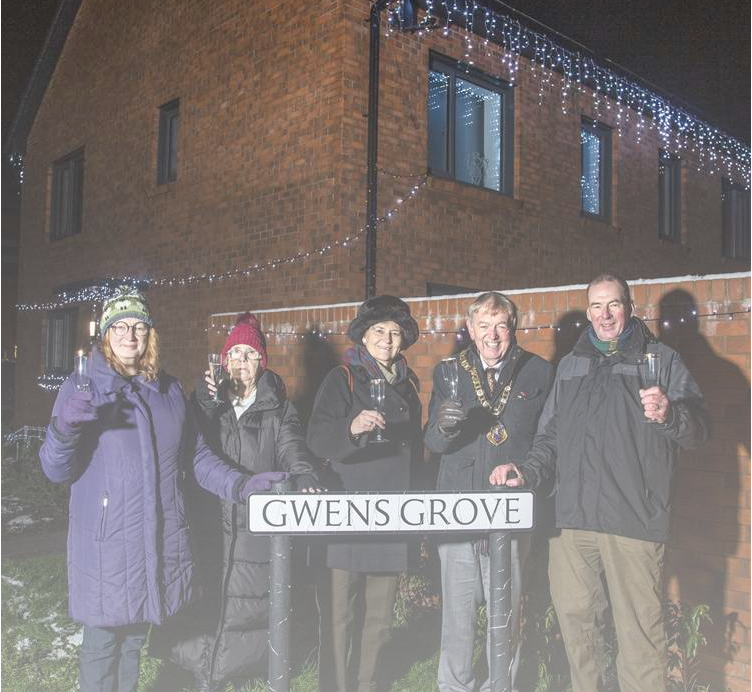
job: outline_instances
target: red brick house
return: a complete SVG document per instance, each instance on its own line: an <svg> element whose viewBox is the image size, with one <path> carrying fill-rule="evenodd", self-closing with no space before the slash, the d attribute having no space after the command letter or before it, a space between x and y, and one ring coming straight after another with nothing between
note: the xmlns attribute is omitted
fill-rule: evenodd
<svg viewBox="0 0 752 692"><path fill-rule="evenodd" d="M150 280L149 293L164 337L166 365L182 377L197 370L205 347L200 336L207 315L217 311L355 300L363 296L369 65L368 1L320 3L315 11L300 13L295 2L181 2L121 4L90 0L63 2L10 140L12 148L25 152L19 290L20 305L53 308L19 313L18 419L42 422L50 399L34 386L41 374L68 368L71 349L86 341L90 305L56 298L63 290L100 283L106 277L135 277ZM583 64L577 81L566 82L557 65L566 54L534 33L506 35L506 47L485 39L478 19L473 32L436 14L434 31L402 32L382 12L378 125L378 174L376 291L420 295L502 286L516 288L584 281L604 267L633 278L748 270L749 150L727 136L706 147L676 127L666 138L657 101L629 105L590 88ZM512 50L523 36L535 36L536 48ZM700 136L710 136L713 127L701 123ZM227 272L233 277L198 280Z"/></svg>

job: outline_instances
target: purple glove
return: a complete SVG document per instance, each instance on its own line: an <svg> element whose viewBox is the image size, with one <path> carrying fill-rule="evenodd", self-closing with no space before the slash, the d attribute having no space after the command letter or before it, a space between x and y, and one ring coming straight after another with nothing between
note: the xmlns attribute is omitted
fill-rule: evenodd
<svg viewBox="0 0 752 692"><path fill-rule="evenodd" d="M82 392L76 391L64 403L57 417L56 426L59 431L65 435L70 435L77 434L82 426L87 423L97 420L97 411L92 402L92 392Z"/></svg>
<svg viewBox="0 0 752 692"><path fill-rule="evenodd" d="M272 483L287 480L291 475L286 472L271 471L269 472L261 472L254 475L244 484L240 492L241 498L245 501L252 494L265 491L269 491L272 487Z"/></svg>

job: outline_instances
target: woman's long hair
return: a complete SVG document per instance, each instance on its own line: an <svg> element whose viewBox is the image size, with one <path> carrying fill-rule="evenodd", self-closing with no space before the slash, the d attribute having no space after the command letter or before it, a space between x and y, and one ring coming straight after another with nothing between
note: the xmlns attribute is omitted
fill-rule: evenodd
<svg viewBox="0 0 752 692"><path fill-rule="evenodd" d="M147 381L154 381L158 376L160 368L159 361L159 339L156 329L150 328L146 337L147 341L146 349L144 353L137 364L137 374L143 377ZM100 349L103 356L108 365L119 374L125 377L130 377L122 364L115 355L110 345L110 341L106 332L100 343Z"/></svg>

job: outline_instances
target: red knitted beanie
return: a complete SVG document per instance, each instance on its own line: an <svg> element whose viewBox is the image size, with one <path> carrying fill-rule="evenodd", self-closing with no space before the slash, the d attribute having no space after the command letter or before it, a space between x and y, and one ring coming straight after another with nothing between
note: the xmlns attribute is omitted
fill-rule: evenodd
<svg viewBox="0 0 752 692"><path fill-rule="evenodd" d="M238 317L235 325L228 336L221 353L223 365L227 363L227 354L231 348L237 345L246 345L252 347L260 354L261 358L260 364L261 370L266 368L267 360L266 341L257 318L248 311Z"/></svg>

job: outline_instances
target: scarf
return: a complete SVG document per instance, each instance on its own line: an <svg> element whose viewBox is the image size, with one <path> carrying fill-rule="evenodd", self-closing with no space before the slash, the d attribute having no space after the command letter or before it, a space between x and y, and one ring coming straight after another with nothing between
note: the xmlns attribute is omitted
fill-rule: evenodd
<svg viewBox="0 0 752 692"><path fill-rule="evenodd" d="M364 346L356 346L347 350L344 355L344 361L346 365L360 367L366 371L371 379L386 379L386 378L378 361L370 355ZM406 360L402 354L399 354L392 364L392 371L396 374L393 380L390 384L395 385L408 378L408 369Z"/></svg>
<svg viewBox="0 0 752 692"><path fill-rule="evenodd" d="M634 329L635 323L634 318L631 318L624 330L615 340L603 341L598 338L592 326L589 327L588 334L591 342L596 349L607 356L624 349L624 345Z"/></svg>

